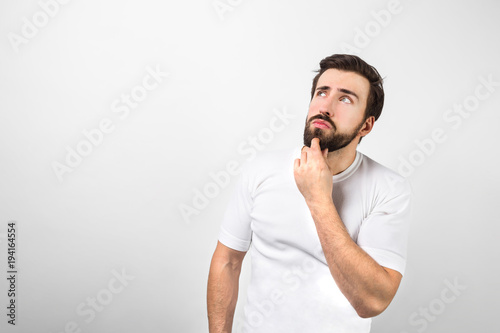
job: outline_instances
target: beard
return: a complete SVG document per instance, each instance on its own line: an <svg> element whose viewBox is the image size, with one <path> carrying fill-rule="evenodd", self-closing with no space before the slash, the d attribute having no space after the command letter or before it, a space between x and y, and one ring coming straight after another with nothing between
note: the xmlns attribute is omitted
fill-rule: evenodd
<svg viewBox="0 0 500 333"><path fill-rule="evenodd" d="M320 142L320 150L328 149L328 153L339 150L347 146L354 140L364 123L364 121L352 131L348 133L338 133L335 125L327 115L319 114L307 119L307 117L304 131L303 140L304 145L310 147L313 138L319 138ZM322 120L330 124L332 128L328 129L324 129L311 126L312 122L319 119Z"/></svg>

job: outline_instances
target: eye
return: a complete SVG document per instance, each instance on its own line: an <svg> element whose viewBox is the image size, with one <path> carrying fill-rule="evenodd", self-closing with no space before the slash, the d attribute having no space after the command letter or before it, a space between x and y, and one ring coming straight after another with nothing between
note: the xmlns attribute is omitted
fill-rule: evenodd
<svg viewBox="0 0 500 333"><path fill-rule="evenodd" d="M350 103L348 104L352 103L351 99L349 97L345 96L344 96L340 98L340 101L346 103Z"/></svg>
<svg viewBox="0 0 500 333"><path fill-rule="evenodd" d="M322 97L326 96L326 92L325 91L321 91L321 90L317 92L317 96L321 96Z"/></svg>

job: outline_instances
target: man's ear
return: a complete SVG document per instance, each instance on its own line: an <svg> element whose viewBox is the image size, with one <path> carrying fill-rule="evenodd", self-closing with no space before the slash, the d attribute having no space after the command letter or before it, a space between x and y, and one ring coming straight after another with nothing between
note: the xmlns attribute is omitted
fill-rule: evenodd
<svg viewBox="0 0 500 333"><path fill-rule="evenodd" d="M374 116L369 116L365 121L362 127L359 132L362 138L363 137L370 133L373 128L375 121L375 120Z"/></svg>

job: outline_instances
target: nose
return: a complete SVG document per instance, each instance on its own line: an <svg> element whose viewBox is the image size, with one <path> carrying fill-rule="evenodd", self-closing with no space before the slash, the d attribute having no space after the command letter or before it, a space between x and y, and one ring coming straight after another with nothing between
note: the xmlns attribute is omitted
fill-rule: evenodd
<svg viewBox="0 0 500 333"><path fill-rule="evenodd" d="M326 108L322 108L318 111L323 115L328 117L332 116L331 115L330 111Z"/></svg>
<svg viewBox="0 0 500 333"><path fill-rule="evenodd" d="M328 98L326 98L319 101L318 110L323 116L331 117L333 115L332 108L332 101Z"/></svg>

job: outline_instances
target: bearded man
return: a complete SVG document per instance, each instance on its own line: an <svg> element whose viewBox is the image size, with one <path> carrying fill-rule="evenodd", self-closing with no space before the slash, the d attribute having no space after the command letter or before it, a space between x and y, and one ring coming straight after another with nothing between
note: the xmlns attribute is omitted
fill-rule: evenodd
<svg viewBox="0 0 500 333"><path fill-rule="evenodd" d="M313 81L310 104L304 131L304 146L290 151L263 154L245 166L224 216L217 245L211 262L207 292L207 306L210 332L231 332L234 313L238 295L238 281L244 256L249 249L252 257L251 279L248 288L244 322L239 328L239 332L331 332L362 333L370 331L371 318L383 312L394 298L404 272L409 225L410 185L404 178L359 152L356 148L363 137L370 133L383 108L384 100L383 81L377 70L358 57L351 55L333 55L322 60L317 74Z"/></svg>

